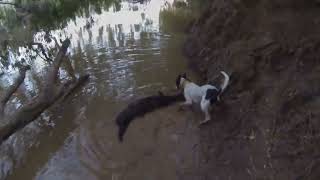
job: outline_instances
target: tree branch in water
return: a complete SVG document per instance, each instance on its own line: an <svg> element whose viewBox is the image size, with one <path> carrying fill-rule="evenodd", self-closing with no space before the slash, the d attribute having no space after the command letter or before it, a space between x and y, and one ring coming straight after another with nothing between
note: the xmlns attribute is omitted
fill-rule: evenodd
<svg viewBox="0 0 320 180"><path fill-rule="evenodd" d="M28 67L22 67L19 74L18 78L15 81L3 95L0 99L0 117L3 116L4 112L4 109L7 103L11 97L17 90L24 81L27 70L31 69L27 66Z"/></svg>
<svg viewBox="0 0 320 180"><path fill-rule="evenodd" d="M39 43L33 42L28 44L31 46L36 45L41 51L41 52L47 61L51 61L52 62L53 61L47 54L42 43Z"/></svg>
<svg viewBox="0 0 320 180"><path fill-rule="evenodd" d="M53 94L52 94L51 98L46 99L42 99L36 100L32 106L26 107L21 108L18 112L8 118L8 123L0 128L0 144L1 144L13 134L27 125L32 122L38 117L47 109L51 106L58 100L61 98L65 99L67 97L71 94L79 87L85 83L89 78L89 77L90 76L86 75L79 78L76 83L66 83L59 87L57 92Z"/></svg>
<svg viewBox="0 0 320 180"><path fill-rule="evenodd" d="M62 44L56 57L53 62L45 79L45 82L39 95L31 100L26 104L20 108L14 113L4 117L6 124L0 126L0 145L13 134L35 120L38 117L47 109L60 99L64 100L71 94L79 87L83 85L89 78L89 75L85 75L75 80L68 81L60 85L56 83L59 69L63 60L67 60L66 55L67 50L70 44L70 40L66 39ZM17 88L13 88L8 94L13 94ZM19 82L23 82L24 78L20 78ZM4 98L4 101L8 102L8 98Z"/></svg>

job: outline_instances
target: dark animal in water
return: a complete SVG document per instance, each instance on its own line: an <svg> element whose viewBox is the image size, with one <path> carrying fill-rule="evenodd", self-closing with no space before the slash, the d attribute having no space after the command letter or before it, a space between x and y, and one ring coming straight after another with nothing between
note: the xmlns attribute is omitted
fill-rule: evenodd
<svg viewBox="0 0 320 180"><path fill-rule="evenodd" d="M119 113L116 119L116 122L118 126L118 137L120 142L124 141L123 140L123 137L130 123L136 118L145 115L145 114L153 111L160 108L166 107L178 101L184 101L184 97L182 93L181 93L174 95L165 95L161 92L159 92L159 95L155 95L142 98L135 101L129 104L124 110Z"/></svg>

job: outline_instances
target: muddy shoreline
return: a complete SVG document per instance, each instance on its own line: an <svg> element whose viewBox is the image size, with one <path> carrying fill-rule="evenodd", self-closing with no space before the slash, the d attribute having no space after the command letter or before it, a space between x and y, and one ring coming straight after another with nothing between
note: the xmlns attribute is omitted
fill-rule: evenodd
<svg viewBox="0 0 320 180"><path fill-rule="evenodd" d="M281 180L304 179L320 179L320 124L318 120L320 115L319 105L320 83L320 37L317 33L320 29L320 7L316 0L306 2L293 0L228 1L214 0L189 29L189 35L184 47L184 52L188 58L191 66L196 69L205 82L218 82L218 71L223 70L232 74L230 86L223 98L223 103L213 109L212 114L214 121L200 130L200 150L203 155L200 169L204 179L277 179Z"/></svg>

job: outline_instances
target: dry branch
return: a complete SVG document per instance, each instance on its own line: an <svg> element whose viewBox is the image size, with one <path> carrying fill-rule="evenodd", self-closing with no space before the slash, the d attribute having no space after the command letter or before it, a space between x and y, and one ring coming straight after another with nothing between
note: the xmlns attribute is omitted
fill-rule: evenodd
<svg viewBox="0 0 320 180"><path fill-rule="evenodd" d="M54 40L56 47L60 49L60 46L58 42L56 37L51 38Z"/></svg>
<svg viewBox="0 0 320 180"><path fill-rule="evenodd" d="M72 68L71 62L68 56L65 56L65 58L66 58L64 62L65 66L66 69L68 73L71 77L72 79L76 79L73 67ZM56 37L52 37L53 41L54 40L56 48L61 49L61 46L60 46Z"/></svg>
<svg viewBox="0 0 320 180"><path fill-rule="evenodd" d="M66 39L63 43L59 50L59 51L51 66L47 75L46 81L43 88L43 92L40 94L40 98L43 99L50 98L54 91L58 74L59 69L62 62L65 58L66 53L68 48L70 44L70 40L68 39Z"/></svg>
<svg viewBox="0 0 320 180"><path fill-rule="evenodd" d="M47 54L42 43L39 43L33 42L28 45L32 46L35 45L40 49L43 56L44 56L47 61L52 61L52 60Z"/></svg>
<svg viewBox="0 0 320 180"><path fill-rule="evenodd" d="M58 91L52 96L52 98L47 99L43 99L39 101L36 102L36 105L32 106L34 108L27 107L20 109L18 113L16 113L10 117L8 121L9 123L0 128L0 144L1 144L13 134L27 125L32 122L38 117L47 109L52 105L58 100L61 98L64 98L73 93L76 88L82 85L88 80L89 77L90 76L86 75L79 78L76 83L71 84L67 83L61 86Z"/></svg>
<svg viewBox="0 0 320 180"><path fill-rule="evenodd" d="M63 59L66 59L63 57L65 57L67 50L70 44L71 43L69 39L65 39L67 40L63 41L62 46L61 46L59 51L55 59L54 60L53 65L50 72L49 71L48 79L50 83L51 81L51 83L56 81L59 68Z"/></svg>
<svg viewBox="0 0 320 180"><path fill-rule="evenodd" d="M89 79L89 75L82 76L75 81L69 81L61 85L57 85L56 81L58 72L62 61L68 59L65 58L67 50L70 44L70 40L66 39L62 44L57 55L52 64L46 77L45 82L41 91L39 95L28 103L20 108L13 114L4 117L6 123L0 127L0 145L13 134L35 120L39 116L59 99L63 99L63 100L76 90L79 87L85 83ZM13 94L17 88L16 88L9 92ZM6 103L7 102L7 98L5 98ZM24 77L21 81L23 82Z"/></svg>
<svg viewBox="0 0 320 180"><path fill-rule="evenodd" d="M4 113L4 109L7 103L11 97L17 90L24 81L27 69L28 71L29 69L29 67L22 67L20 70L19 76L18 77L13 84L9 88L0 99L0 118Z"/></svg>

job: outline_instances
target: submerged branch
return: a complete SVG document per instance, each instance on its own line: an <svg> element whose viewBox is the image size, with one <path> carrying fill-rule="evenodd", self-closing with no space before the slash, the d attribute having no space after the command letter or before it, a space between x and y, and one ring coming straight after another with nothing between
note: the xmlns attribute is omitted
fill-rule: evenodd
<svg viewBox="0 0 320 180"><path fill-rule="evenodd" d="M7 103L11 97L17 90L24 81L26 75L26 71L30 69L28 66L26 67L21 68L20 72L18 77L13 84L13 85L10 86L8 90L5 91L3 96L0 99L0 115L3 115L4 111L4 109Z"/></svg>
<svg viewBox="0 0 320 180"><path fill-rule="evenodd" d="M88 74L84 76L80 77L76 82L71 84L68 82L59 87L57 92L52 95L51 98L38 100L32 107L34 108L30 109L30 107L23 107L16 113L10 117L8 117L8 123L0 128L0 144L1 144L12 135L16 132L35 120L38 117L47 109L51 106L61 98L65 99L68 96L72 93L79 87L85 83L89 78Z"/></svg>
<svg viewBox="0 0 320 180"><path fill-rule="evenodd" d="M49 69L49 71L47 75L46 80L43 86L43 91L40 95L40 98L44 99L47 98L51 98L49 97L53 94L58 76L59 69L63 60L65 59L66 53L68 48L70 44L70 40L68 39L66 39L63 43L58 53L53 62L53 63Z"/></svg>
<svg viewBox="0 0 320 180"><path fill-rule="evenodd" d="M54 39L55 45L56 47L60 49L60 46L58 42L56 37L52 37L53 41Z"/></svg>
<svg viewBox="0 0 320 180"><path fill-rule="evenodd" d="M39 43L33 42L29 44L30 46L34 45L38 46L38 47L41 51L42 55L44 56L47 61L53 61L47 54L42 43ZM41 57L40 54L39 56Z"/></svg>
<svg viewBox="0 0 320 180"><path fill-rule="evenodd" d="M53 65L48 75L48 79L50 83L52 83L56 81L59 68L63 59L65 59L65 56L68 48L70 44L71 43L69 39L65 39L67 40L64 40L56 57L54 60Z"/></svg>
<svg viewBox="0 0 320 180"><path fill-rule="evenodd" d="M34 121L38 117L47 109L60 99L64 100L79 87L83 85L89 79L89 75L85 75L75 80L75 79L68 81L57 87L57 83L55 83L60 66L63 60L68 60L65 58L67 50L70 44L70 40L66 39L62 44L56 57L54 61L49 70L42 88L43 88L39 95L31 100L26 104L20 108L14 113L4 117L6 124L0 127L0 145L13 134L23 128L30 123ZM18 87L17 85L9 91L8 95L4 96L3 100L4 104L5 104ZM16 84L21 84L23 81L25 75L25 71L22 76Z"/></svg>

